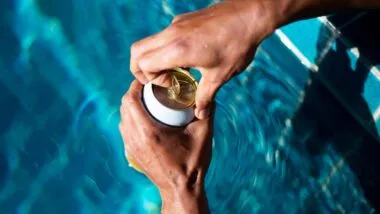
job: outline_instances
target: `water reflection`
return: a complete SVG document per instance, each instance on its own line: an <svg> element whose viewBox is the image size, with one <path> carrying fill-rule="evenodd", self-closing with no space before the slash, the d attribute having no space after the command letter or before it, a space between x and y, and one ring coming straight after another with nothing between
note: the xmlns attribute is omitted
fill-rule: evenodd
<svg viewBox="0 0 380 214"><path fill-rule="evenodd" d="M5 122L0 125L1 154L0 165L4 165L5 177L1 177L0 210L13 213L158 213L160 202L156 189L144 176L129 168L125 161L122 143L117 129L119 100L132 80L128 64L130 43L166 27L174 14L206 6L204 1L143 1L91 1L31 1L19 0L0 8L8 18L2 20L2 45L11 45L6 49L0 49L0 65L1 89L1 99L7 104ZM326 115L327 110L320 114L315 110L329 102L331 106L340 106L332 99L325 99L331 94L312 77L310 89L304 90L310 73L273 35L259 49L255 62L242 74L223 87L217 97L213 160L207 179L207 193L213 213L329 213L361 210L366 213L370 208L366 201L356 178L344 159L346 153L341 153L330 143L313 149L323 141L335 141L335 131L322 129L341 109ZM9 55L5 53L7 49L16 50ZM359 139L357 134L350 137Z"/></svg>

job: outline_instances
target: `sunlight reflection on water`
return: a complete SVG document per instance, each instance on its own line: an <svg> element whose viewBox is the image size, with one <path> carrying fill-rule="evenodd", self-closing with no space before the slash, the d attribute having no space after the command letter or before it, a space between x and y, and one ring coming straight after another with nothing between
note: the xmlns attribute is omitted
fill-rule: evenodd
<svg viewBox="0 0 380 214"><path fill-rule="evenodd" d="M129 47L134 41L159 31L171 22L173 15L206 6L207 1L144 1L130 0L111 2L106 0L82 1L16 0L9 8L9 33L16 37L19 43L20 52L15 59L0 62L2 84L21 100L11 127L3 139L12 143L1 145L11 168L0 195L0 209L12 213L158 213L160 204L159 196L154 186L142 175L129 168L123 156L123 147L118 131L120 99L133 79L129 71ZM320 197L321 183L339 157L330 147L315 161L303 148L302 139L292 135L292 125L291 118L302 100L304 84L308 76L305 68L297 62L290 67L279 63L295 56L278 50L283 45L273 38L267 42L273 47L259 49L255 62L242 74L236 77L222 88L217 95L213 158L207 177L207 193L213 213L298 213L312 210L318 213L336 210L337 204L324 195ZM334 186L337 192L357 188L355 182L348 183L349 188L344 184ZM320 177L310 177L315 167L322 172ZM304 73L304 79L289 75L298 72ZM351 172L347 170L345 179L353 180Z"/></svg>

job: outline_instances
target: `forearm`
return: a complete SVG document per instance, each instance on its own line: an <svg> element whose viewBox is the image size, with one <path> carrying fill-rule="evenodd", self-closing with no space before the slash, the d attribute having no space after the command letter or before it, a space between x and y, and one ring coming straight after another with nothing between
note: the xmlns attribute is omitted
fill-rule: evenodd
<svg viewBox="0 0 380 214"><path fill-rule="evenodd" d="M276 26L280 27L293 21L308 18L319 16L326 15L333 13L348 11L363 10L376 10L380 9L380 0L262 0L266 6L270 9L276 18Z"/></svg>
<svg viewBox="0 0 380 214"><path fill-rule="evenodd" d="M224 0L221 4L227 5L235 10L226 10L235 16L239 23L239 25L247 28L248 29L242 32L246 32L252 43L247 45L256 46L276 29L294 21L319 16L345 11L362 10L373 10L380 9L380 0Z"/></svg>
<svg viewBox="0 0 380 214"><path fill-rule="evenodd" d="M177 188L174 192L168 193L161 193L163 204L161 210L162 214L208 214L210 213L207 200L203 186L201 184L191 188Z"/></svg>

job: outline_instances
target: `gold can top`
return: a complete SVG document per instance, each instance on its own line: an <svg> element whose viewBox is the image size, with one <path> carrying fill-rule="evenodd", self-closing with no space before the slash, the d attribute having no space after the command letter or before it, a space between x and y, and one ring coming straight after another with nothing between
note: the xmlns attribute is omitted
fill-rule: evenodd
<svg viewBox="0 0 380 214"><path fill-rule="evenodd" d="M158 101L164 105L169 108L176 109L185 109L191 107L195 104L195 97L196 91L198 86L196 81L189 72L180 68L176 68L168 71L171 77L171 86L167 88L156 85L153 85L153 92Z"/></svg>

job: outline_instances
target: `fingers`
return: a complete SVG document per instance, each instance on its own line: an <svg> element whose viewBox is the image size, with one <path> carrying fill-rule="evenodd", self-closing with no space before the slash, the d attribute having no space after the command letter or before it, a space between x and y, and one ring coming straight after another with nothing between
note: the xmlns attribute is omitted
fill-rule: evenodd
<svg viewBox="0 0 380 214"><path fill-rule="evenodd" d="M136 156L136 154L140 154L140 150L138 142L136 142L136 134L138 137L140 128L148 128L148 130L153 130L152 122L147 114L141 101L141 95L143 87L142 84L135 80L132 83L127 93L123 96L122 100L122 104L120 108L121 121L119 124L119 130L121 134L124 143L125 149L125 155L129 162L131 167L135 168L138 171L143 172L139 166L140 161Z"/></svg>
<svg viewBox="0 0 380 214"><path fill-rule="evenodd" d="M143 84L149 83L148 82L148 80L143 73L139 67L138 68L137 61L135 60L131 60L131 65L130 69L133 74L138 81Z"/></svg>
<svg viewBox="0 0 380 214"><path fill-rule="evenodd" d="M188 12L190 13L186 13L178 15L173 18L172 23L174 23L178 22L182 20L188 19L195 15L196 14L198 13L194 12Z"/></svg>
<svg viewBox="0 0 380 214"><path fill-rule="evenodd" d="M163 46L170 41L171 41L171 36L169 35L167 29L163 31L154 35L141 40L135 43L131 46L131 52L130 69L133 74L141 83L146 84L149 80L146 78L138 64L139 60L140 57L146 53L161 47Z"/></svg>
<svg viewBox="0 0 380 214"><path fill-rule="evenodd" d="M128 151L126 140L127 138L127 130L125 125L122 120L119 124L119 131L123 140L124 144L126 148L125 147L125 151Z"/></svg>
<svg viewBox="0 0 380 214"><path fill-rule="evenodd" d="M171 87L172 85L172 76L168 73L166 72L159 75L159 76L152 80L152 83L156 85L158 85L164 87Z"/></svg>
<svg viewBox="0 0 380 214"><path fill-rule="evenodd" d="M143 86L142 84L135 80L131 83L129 90L128 91L128 95L129 93L131 97L132 95L131 99L136 100L140 100L142 96L142 92Z"/></svg>
<svg viewBox="0 0 380 214"><path fill-rule="evenodd" d="M196 120L186 126L186 132L189 133L193 134L194 133L203 132L203 130L209 131L211 125L212 125L214 117L215 109L215 102L211 102L209 105L210 112L208 115L208 116L201 120Z"/></svg>
<svg viewBox="0 0 380 214"><path fill-rule="evenodd" d="M139 82L135 80L136 81L133 81L127 93L123 96L122 101L122 108L127 111L128 111L129 115L128 114L128 119L133 121L140 126L144 127L148 126L152 128L154 126L152 121L145 109L145 108L142 102L142 93L143 85Z"/></svg>
<svg viewBox="0 0 380 214"><path fill-rule="evenodd" d="M125 148L124 149L126 159L131 150L130 145L129 143L128 145L127 129L126 125L126 121L121 120L119 124L119 131L121 135L124 145ZM127 112L120 108L120 113L123 115L120 117L125 118L127 113Z"/></svg>
<svg viewBox="0 0 380 214"><path fill-rule="evenodd" d="M196 62L196 57L192 56L195 54L190 50L190 45L185 39L187 38L181 38L180 40L174 41L170 44L154 50L150 52L143 55L139 60L139 66L149 78L151 74L150 79L154 79L157 75L157 72L177 67L193 67Z"/></svg>
<svg viewBox="0 0 380 214"><path fill-rule="evenodd" d="M136 58L145 53L163 46L165 45L172 40L172 35L170 35L170 31L168 29L170 28L167 28L162 31L154 35L145 38L141 40L134 43L131 47L131 55L136 57Z"/></svg>
<svg viewBox="0 0 380 214"><path fill-rule="evenodd" d="M167 70L177 67L191 67L192 63L189 53L186 57L187 47L180 45L174 44L169 46L157 49L145 54L138 59L131 62L131 70L136 78L142 83L145 84L149 81L152 81L153 84L158 85L164 87L171 87L171 76L167 72Z"/></svg>
<svg viewBox="0 0 380 214"><path fill-rule="evenodd" d="M157 49L143 55L138 61L139 67L142 71L143 74L148 81L152 81L154 85L155 84L164 87L171 87L171 76L167 72L167 70L177 67L191 67L194 61L190 54L186 54L188 51L188 47L182 44L175 43L158 49ZM137 74L137 76L141 74L141 72ZM141 83L142 81L139 79Z"/></svg>
<svg viewBox="0 0 380 214"><path fill-rule="evenodd" d="M132 73L138 81L143 84L146 84L148 81L144 74L143 74L141 69L140 69L138 65L138 60L132 55L134 54L132 50L130 64L130 69Z"/></svg>
<svg viewBox="0 0 380 214"><path fill-rule="evenodd" d="M193 143L192 148L196 150L200 149L207 144L209 144L212 138L213 134L213 125L215 110L215 103L213 102L210 106L210 113L208 117L202 120L197 120L191 123L185 128L185 132L189 135L190 135L193 140L194 144Z"/></svg>
<svg viewBox="0 0 380 214"><path fill-rule="evenodd" d="M217 91L220 87L222 83L207 80L207 76L203 76L205 77L202 77L197 90L196 95L196 105L195 114L198 119L204 119L208 117L209 117L211 110L211 105Z"/></svg>
<svg viewBox="0 0 380 214"><path fill-rule="evenodd" d="M127 160L128 160L129 164L129 166L140 172L144 172L142 170L137 163L138 162L135 156L135 154L139 154L138 150L136 146L137 146L136 144L132 144L128 142L127 137L127 129L125 125L125 122L124 124L122 120L119 125L119 130L122 136L124 144L124 155ZM121 112L123 112L122 110Z"/></svg>
<svg viewBox="0 0 380 214"><path fill-rule="evenodd" d="M126 92L122 98L121 113L125 110L125 111L129 111L131 108L134 102L136 102L140 100L142 96L142 92L143 86L142 84L135 80L130 84L130 87L127 93Z"/></svg>

